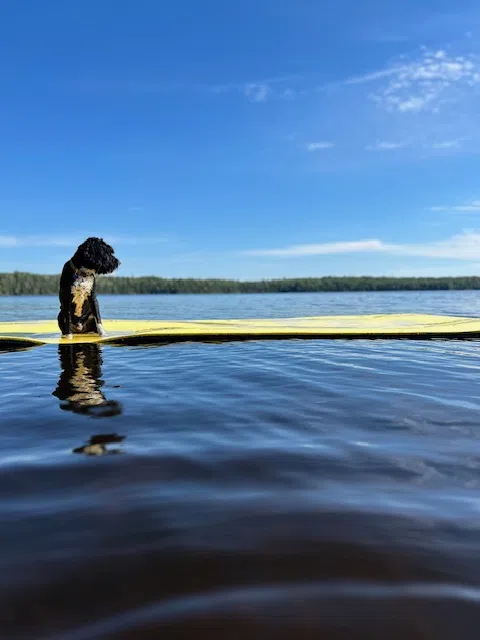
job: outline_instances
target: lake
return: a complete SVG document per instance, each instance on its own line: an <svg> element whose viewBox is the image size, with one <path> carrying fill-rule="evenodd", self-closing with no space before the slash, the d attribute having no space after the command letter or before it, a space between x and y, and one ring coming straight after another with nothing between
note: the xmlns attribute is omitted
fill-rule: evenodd
<svg viewBox="0 0 480 640"><path fill-rule="evenodd" d="M194 343L141 347L85 345L67 349L50 345L25 350L0 352L0 637L67 640L176 638L241 639L475 639L480 625L480 341L274 340L210 344ZM480 316L480 292L441 292L237 295L101 296L103 318L179 319L274 317L331 314L409 312ZM56 297L0 297L0 321L55 318L59 308Z"/></svg>

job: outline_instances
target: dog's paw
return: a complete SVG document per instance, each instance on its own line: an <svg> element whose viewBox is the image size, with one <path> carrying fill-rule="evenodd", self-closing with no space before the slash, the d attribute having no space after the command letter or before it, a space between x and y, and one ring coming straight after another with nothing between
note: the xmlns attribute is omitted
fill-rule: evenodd
<svg viewBox="0 0 480 640"><path fill-rule="evenodd" d="M72 340L73 338L73 334L69 333L71 334L66 334L62 336L64 338L68 340Z"/></svg>
<svg viewBox="0 0 480 640"><path fill-rule="evenodd" d="M97 327L97 332L99 336L104 337L107 335L106 332L101 324L100 323Z"/></svg>

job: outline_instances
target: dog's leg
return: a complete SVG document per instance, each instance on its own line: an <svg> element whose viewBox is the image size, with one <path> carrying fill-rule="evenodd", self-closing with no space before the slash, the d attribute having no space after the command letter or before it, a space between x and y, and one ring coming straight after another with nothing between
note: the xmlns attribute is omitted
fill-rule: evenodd
<svg viewBox="0 0 480 640"><path fill-rule="evenodd" d="M92 312L95 320L97 333L101 336L106 336L106 333L103 327L100 312L99 305L95 290L95 285L94 285L91 292L90 301Z"/></svg>
<svg viewBox="0 0 480 640"><path fill-rule="evenodd" d="M73 339L72 317L73 309L71 300L70 295L66 295L62 300L61 307L61 311L59 315L59 325L62 332L63 337L69 339Z"/></svg>
<svg viewBox="0 0 480 640"><path fill-rule="evenodd" d="M72 290L73 272L71 260L64 265L60 279L59 288L59 292L60 312L58 316L58 324L63 337L70 339L73 337L72 322L72 316L73 312L72 303Z"/></svg>
<svg viewBox="0 0 480 640"><path fill-rule="evenodd" d="M60 310L60 311L57 317L57 321L61 334L64 335L65 322L63 310Z"/></svg>
<svg viewBox="0 0 480 640"><path fill-rule="evenodd" d="M70 340L73 339L72 320L72 306L70 303L66 312L65 334L64 334L66 338Z"/></svg>

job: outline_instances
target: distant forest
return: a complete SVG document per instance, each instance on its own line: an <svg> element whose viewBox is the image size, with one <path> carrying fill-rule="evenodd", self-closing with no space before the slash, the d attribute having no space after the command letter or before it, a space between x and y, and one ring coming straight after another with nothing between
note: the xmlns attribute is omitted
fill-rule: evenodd
<svg viewBox="0 0 480 640"><path fill-rule="evenodd" d="M255 281L240 281L224 279L176 279L156 277L107 277L98 278L98 292L105 294L188 294L245 293L335 292L397 291L448 290L473 290L480 289L480 277L473 276L463 277L449 277L431 278L427 277L409 278L381 277L330 277L278 279ZM59 275L43 275L18 272L12 273L0 273L0 295L58 295Z"/></svg>

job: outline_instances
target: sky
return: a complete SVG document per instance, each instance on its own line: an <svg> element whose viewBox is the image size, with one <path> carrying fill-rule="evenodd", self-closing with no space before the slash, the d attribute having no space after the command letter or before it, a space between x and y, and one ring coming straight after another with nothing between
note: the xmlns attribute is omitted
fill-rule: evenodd
<svg viewBox="0 0 480 640"><path fill-rule="evenodd" d="M97 235L112 243L122 263L117 275L155 275L167 277L222 277L244 279L337 275L443 276L480 274L480 55L480 5L475 1L373 0L91 0L70 3L63 0L3 0L0 11L0 270L56 274L86 236Z"/></svg>

